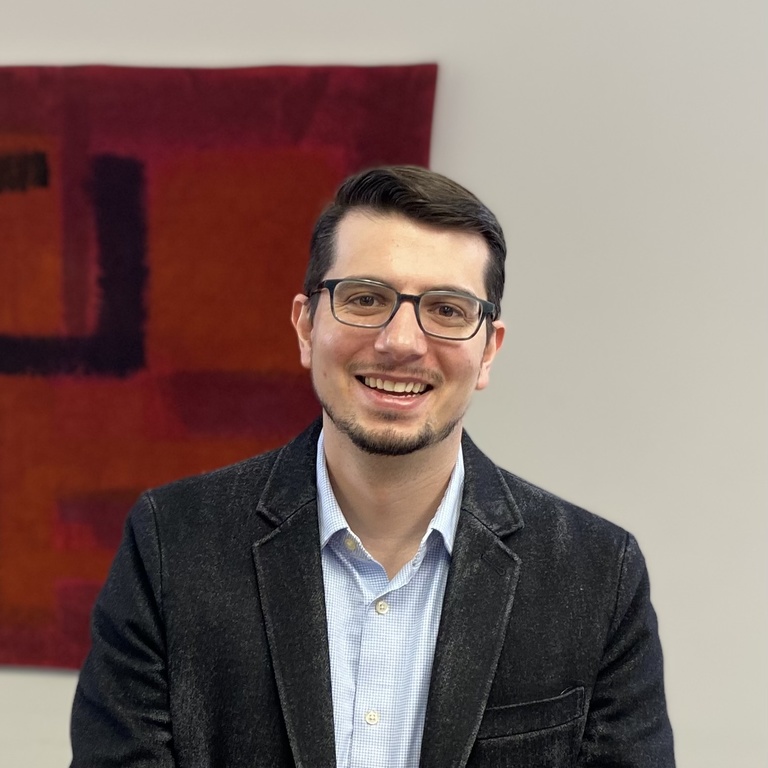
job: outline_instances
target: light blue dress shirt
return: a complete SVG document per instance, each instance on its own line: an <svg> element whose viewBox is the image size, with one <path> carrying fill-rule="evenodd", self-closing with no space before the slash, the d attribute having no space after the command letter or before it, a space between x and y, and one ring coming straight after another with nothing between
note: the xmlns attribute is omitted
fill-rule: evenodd
<svg viewBox="0 0 768 768"><path fill-rule="evenodd" d="M337 767L342 768L418 768L432 663L463 489L464 467L461 447L446 492L413 559L390 581L383 567L367 553L360 540L349 528L331 488L324 456L322 432L317 447L317 478L320 537L328 629Z"/></svg>

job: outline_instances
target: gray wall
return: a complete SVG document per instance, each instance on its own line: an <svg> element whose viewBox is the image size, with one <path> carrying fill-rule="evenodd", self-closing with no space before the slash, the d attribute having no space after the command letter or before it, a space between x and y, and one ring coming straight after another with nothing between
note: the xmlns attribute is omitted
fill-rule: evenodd
<svg viewBox="0 0 768 768"><path fill-rule="evenodd" d="M506 228L511 252L504 316L510 329L489 390L478 395L467 424L476 440L502 465L627 527L636 534L647 556L666 655L668 693L681 768L759 768L768 758L766 682L766 532L768 445L766 340L768 121L766 117L766 3L737 0L523 0L456 2L441 0L239 2L52 0L10 0L0 27L0 64L99 63L211 66L274 63L398 63L436 60L441 65L431 165L471 187L497 211ZM42 768L66 763L66 727L74 677L68 674L0 672L0 752L4 764Z"/></svg>

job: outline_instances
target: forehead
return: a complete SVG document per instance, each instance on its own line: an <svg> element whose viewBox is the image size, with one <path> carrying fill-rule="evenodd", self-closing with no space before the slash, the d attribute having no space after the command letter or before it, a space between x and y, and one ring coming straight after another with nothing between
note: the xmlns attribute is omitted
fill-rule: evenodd
<svg viewBox="0 0 768 768"><path fill-rule="evenodd" d="M390 283L402 291L421 291L443 286L455 286L485 297L485 273L488 260L488 247L483 237L476 233L424 224L401 215L360 210L352 210L341 219L336 232L333 264L325 277L369 277Z"/></svg>

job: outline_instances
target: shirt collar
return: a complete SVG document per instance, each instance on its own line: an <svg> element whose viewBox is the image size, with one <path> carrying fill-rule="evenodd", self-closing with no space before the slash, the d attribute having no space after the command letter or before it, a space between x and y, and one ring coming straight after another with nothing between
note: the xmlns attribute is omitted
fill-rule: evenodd
<svg viewBox="0 0 768 768"><path fill-rule="evenodd" d="M433 531L437 531L441 536L445 547L449 555L452 553L462 497L464 477L464 465L462 448L459 444L457 459L444 495L437 510L428 527L424 539L428 538ZM321 548L324 548L334 534L342 530L350 530L333 492L329 478L324 453L324 436L321 430L317 445L316 474L318 497L319 528Z"/></svg>

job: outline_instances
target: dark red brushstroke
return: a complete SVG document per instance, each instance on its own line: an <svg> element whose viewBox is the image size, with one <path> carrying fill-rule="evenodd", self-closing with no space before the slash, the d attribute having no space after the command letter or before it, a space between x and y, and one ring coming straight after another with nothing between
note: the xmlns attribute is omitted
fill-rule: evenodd
<svg viewBox="0 0 768 768"><path fill-rule="evenodd" d="M321 413L307 374L274 374L258 372L195 371L191 372L179 371L167 376L159 385L168 409L175 413L190 435L227 436L245 436L264 439L280 435L293 436Z"/></svg>
<svg viewBox="0 0 768 768"><path fill-rule="evenodd" d="M104 155L93 159L92 201L97 231L100 297L100 307L96 332L86 337L30 337L0 335L0 373L50 375L78 372L82 374L125 376L141 369L144 365L144 331L145 313L143 292L147 278L143 164L133 159Z"/></svg>
<svg viewBox="0 0 768 768"><path fill-rule="evenodd" d="M49 172L47 158L44 152L28 152L5 155L0 155L0 192L21 192L34 188L44 188L48 186L49 178Z"/></svg>

